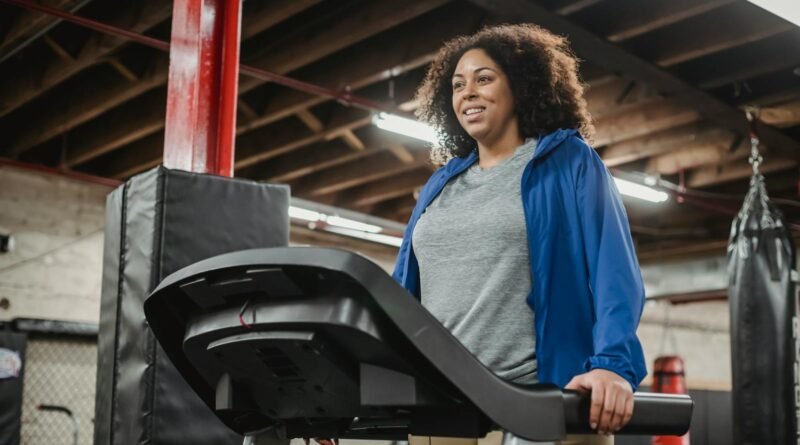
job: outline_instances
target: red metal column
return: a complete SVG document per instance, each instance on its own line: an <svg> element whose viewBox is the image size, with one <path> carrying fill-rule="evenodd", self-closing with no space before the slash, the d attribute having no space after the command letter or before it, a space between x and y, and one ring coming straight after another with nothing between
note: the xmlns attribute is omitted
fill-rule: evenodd
<svg viewBox="0 0 800 445"><path fill-rule="evenodd" d="M170 168L229 176L233 175L233 167L239 64L239 51L241 20L241 0L174 0L165 136L164 165Z"/></svg>

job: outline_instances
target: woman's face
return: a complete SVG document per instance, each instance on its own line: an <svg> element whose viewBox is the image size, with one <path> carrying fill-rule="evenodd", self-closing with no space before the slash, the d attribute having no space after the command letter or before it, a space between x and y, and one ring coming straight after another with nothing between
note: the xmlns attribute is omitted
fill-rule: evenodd
<svg viewBox="0 0 800 445"><path fill-rule="evenodd" d="M490 146L493 142L505 140L508 136L518 137L518 126L510 84L506 75L495 61L482 49L471 49L462 56L455 69L452 79L452 106L459 122L466 132L480 144Z"/></svg>

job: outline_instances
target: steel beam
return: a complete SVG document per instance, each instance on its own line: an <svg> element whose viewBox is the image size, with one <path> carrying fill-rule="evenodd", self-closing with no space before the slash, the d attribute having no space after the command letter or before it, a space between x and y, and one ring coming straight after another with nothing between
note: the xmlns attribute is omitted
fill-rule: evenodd
<svg viewBox="0 0 800 445"><path fill-rule="evenodd" d="M239 53L241 26L241 0L175 0L173 10L164 153L164 165L170 168L229 176L233 173L234 142L239 66Z"/></svg>

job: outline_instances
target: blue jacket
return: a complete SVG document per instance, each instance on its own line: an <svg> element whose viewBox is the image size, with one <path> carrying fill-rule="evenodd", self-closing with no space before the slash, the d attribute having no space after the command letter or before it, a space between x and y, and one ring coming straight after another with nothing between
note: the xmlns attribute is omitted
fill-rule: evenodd
<svg viewBox="0 0 800 445"><path fill-rule="evenodd" d="M610 370L625 378L635 390L647 373L643 352L636 333L644 302L644 288L624 208L613 179L597 154L581 137L576 130L556 130L541 138L531 161L526 165L521 181L523 205L529 245L532 287L526 301L535 314L536 351L539 381L563 387L576 375L598 368ZM416 297L420 298L420 280L419 267L411 243L411 235L420 216L450 180L475 163L478 153L473 152L467 157L453 159L433 174L420 193L404 235L393 277Z"/></svg>

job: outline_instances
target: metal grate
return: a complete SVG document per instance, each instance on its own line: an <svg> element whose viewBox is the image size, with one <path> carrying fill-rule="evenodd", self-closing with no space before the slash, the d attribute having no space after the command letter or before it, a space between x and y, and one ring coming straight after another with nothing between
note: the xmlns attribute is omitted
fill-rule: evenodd
<svg viewBox="0 0 800 445"><path fill-rule="evenodd" d="M25 368L21 436L22 445L72 445L74 432L77 426L79 444L90 445L93 440L97 346L95 341L91 340L69 338L65 339L41 338L28 338ZM43 405L52 407L46 411L38 408Z"/></svg>

